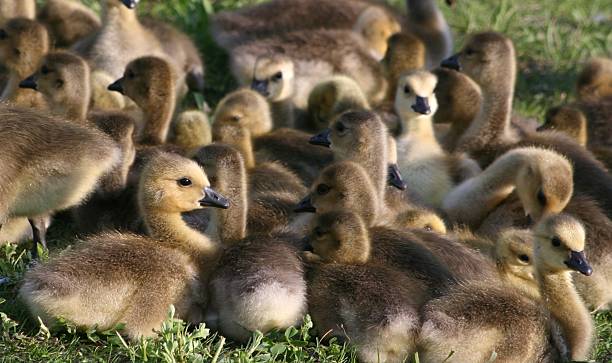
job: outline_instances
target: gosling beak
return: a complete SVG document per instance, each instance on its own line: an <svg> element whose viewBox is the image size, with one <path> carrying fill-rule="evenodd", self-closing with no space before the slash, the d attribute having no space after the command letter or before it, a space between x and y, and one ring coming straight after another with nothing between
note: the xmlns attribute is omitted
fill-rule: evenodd
<svg viewBox="0 0 612 363"><path fill-rule="evenodd" d="M229 203L228 199L212 189L208 187L204 188L205 197L199 201L199 202L202 207L212 207L226 209L229 207Z"/></svg>
<svg viewBox="0 0 612 363"><path fill-rule="evenodd" d="M188 71L186 78L186 82L190 91L195 92L204 93L205 85L205 81L204 76L202 72L196 71L190 71L189 73Z"/></svg>
<svg viewBox="0 0 612 363"><path fill-rule="evenodd" d="M314 251L313 247L310 241L310 237L309 236L305 236L300 242L303 248L303 251L311 252L315 252Z"/></svg>
<svg viewBox="0 0 612 363"><path fill-rule="evenodd" d="M138 3L140 1L138 0L122 0L122 2L126 7L130 9L134 9Z"/></svg>
<svg viewBox="0 0 612 363"><path fill-rule="evenodd" d="M302 200L294 210L294 212L299 213L316 213L316 208L312 205L312 201L310 196L307 196Z"/></svg>
<svg viewBox="0 0 612 363"><path fill-rule="evenodd" d="M107 89L111 91L115 91L125 95L125 94L122 82L123 83L124 78L122 77L110 85L109 85Z"/></svg>
<svg viewBox="0 0 612 363"><path fill-rule="evenodd" d="M253 79L251 86L251 88L265 97L268 97L270 94L268 90L268 83L270 83L266 80L259 80Z"/></svg>
<svg viewBox="0 0 612 363"><path fill-rule="evenodd" d="M538 132L541 132L547 130L546 124L544 124L536 128L537 133Z"/></svg>
<svg viewBox="0 0 612 363"><path fill-rule="evenodd" d="M446 59L444 59L441 63L441 67L446 68L452 69L456 71L461 71L461 66L459 60L459 53L456 54Z"/></svg>
<svg viewBox="0 0 612 363"><path fill-rule="evenodd" d="M416 102L415 104L411 106L414 111L418 113L423 115L427 115L431 113L431 110L428 103L428 99L429 98L425 97L416 96Z"/></svg>
<svg viewBox="0 0 612 363"><path fill-rule="evenodd" d="M404 182L401 174L397 164L390 164L388 167L388 184L400 190L405 190L407 187L406 183Z"/></svg>
<svg viewBox="0 0 612 363"><path fill-rule="evenodd" d="M571 251L569 260L565 261L565 264L570 268L574 270L579 272L584 275L589 276L591 275L593 271L591 266L590 266L586 257L584 251L579 252Z"/></svg>
<svg viewBox="0 0 612 363"><path fill-rule="evenodd" d="M23 80L19 83L19 87L22 88L28 89L37 90L37 81L35 75L32 75L27 78Z"/></svg>
<svg viewBox="0 0 612 363"><path fill-rule="evenodd" d="M331 135L331 128L330 130L329 128L324 130L320 133L310 138L309 142L310 144L315 145L322 146L330 148L331 146L330 133Z"/></svg>

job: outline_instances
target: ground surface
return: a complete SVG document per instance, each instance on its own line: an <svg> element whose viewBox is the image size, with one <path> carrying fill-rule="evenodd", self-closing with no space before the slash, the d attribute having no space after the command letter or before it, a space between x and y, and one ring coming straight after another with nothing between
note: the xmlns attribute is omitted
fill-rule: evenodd
<svg viewBox="0 0 612 363"><path fill-rule="evenodd" d="M89 362L161 361L168 362L255 362L280 361L317 362L355 362L354 352L350 348L334 343L322 345L309 333L310 321L306 320L303 327L265 336L256 333L250 345L239 347L231 344L223 338L210 333L203 327L185 327L181 321L169 319L157 340L128 343L114 332L77 333L68 325L62 332L50 334L47 329L29 317L15 296L22 275L29 260L28 254L13 246L2 246L0 250L0 276L8 278L0 283L0 362L64 362L68 361ZM611 56L612 34L612 7L609 0L458 0L455 9L449 9L440 2L460 46L465 34L479 30L490 29L504 32L515 41L520 64L515 109L522 114L540 119L548 107L572 99L577 66L589 57L599 55ZM204 98L212 107L234 85L227 71L227 57L212 42L206 30L208 15L219 10L236 7L253 2L248 0L142 0L141 11L174 23L194 37L201 49L207 63L207 86ZM598 329L598 339L593 359L598 362L612 362L612 313L595 315ZM66 218L62 216L50 231L52 254L75 241ZM191 95L188 102L201 103L202 96ZM100 6L97 0L84 0L95 8ZM396 4L402 4L403 0L392 0Z"/></svg>

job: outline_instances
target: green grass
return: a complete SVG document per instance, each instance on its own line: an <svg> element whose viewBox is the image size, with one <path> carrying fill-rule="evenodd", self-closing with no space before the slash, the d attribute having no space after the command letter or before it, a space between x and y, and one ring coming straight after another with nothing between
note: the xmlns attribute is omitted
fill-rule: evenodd
<svg viewBox="0 0 612 363"><path fill-rule="evenodd" d="M173 362L257 362L280 361L319 362L355 362L355 353L350 347L336 343L321 345L310 333L311 322L307 319L301 328L266 335L255 334L250 344L240 347L210 332L204 327L189 327L170 316L157 339L131 343L125 342L114 332L77 332L67 325L62 331L51 334L30 317L15 296L23 273L30 260L28 254L12 246L2 246L0 250L0 276L8 277L9 281L0 285L0 362L44 361L49 362L124 362L128 361ZM460 47L466 34L482 30L502 31L514 40L519 60L519 72L516 96L515 109L526 116L541 118L548 107L571 100L577 70L580 64L590 57L598 55L611 55L612 33L612 11L607 0L459 0L454 8L448 8L439 1L456 37L456 48ZM207 82L204 99L213 107L225 93L237 86L229 75L226 56L213 42L207 31L208 17L213 12L255 2L254 0L143 0L140 6L142 12L173 23L191 35L201 49L207 68ZM612 312L595 315L598 333L597 344L593 358L596 362L612 362ZM74 234L64 216L50 230L51 255L73 242ZM99 9L99 0L83 0L94 8ZM403 0L394 0L390 2L402 5Z"/></svg>

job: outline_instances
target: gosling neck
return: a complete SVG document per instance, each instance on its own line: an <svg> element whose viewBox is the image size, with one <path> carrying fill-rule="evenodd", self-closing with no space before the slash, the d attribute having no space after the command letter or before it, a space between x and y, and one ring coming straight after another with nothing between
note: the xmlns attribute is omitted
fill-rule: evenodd
<svg viewBox="0 0 612 363"><path fill-rule="evenodd" d="M211 257L216 253L219 247L217 243L214 242L194 229L188 226L184 221L180 213L172 213L153 210L153 209L141 206L141 210L147 230L151 236L161 241L166 245L176 248L197 259L201 257Z"/></svg>
<svg viewBox="0 0 612 363"><path fill-rule="evenodd" d="M482 89L483 99L481 103L480 109L474 120L458 143L457 149L460 151L479 150L490 144L498 142L508 137L509 133L512 106L514 82L509 82L509 86L492 89Z"/></svg>
<svg viewBox="0 0 612 363"><path fill-rule="evenodd" d="M222 165L217 168L217 174L216 183L213 188L230 200L230 207L225 210L217 210L216 224L217 234L222 242L227 245L234 243L246 237L247 215L248 208L247 195L247 174L243 163L240 161L230 165Z"/></svg>
<svg viewBox="0 0 612 363"><path fill-rule="evenodd" d="M594 336L594 329L592 320L588 311L573 285L571 276L569 272L553 273L538 268L537 272L537 276L540 287L542 298L551 314L560 325L569 351L569 360L574 361L584 361L588 360Z"/></svg>
<svg viewBox="0 0 612 363"><path fill-rule="evenodd" d="M288 128L293 128L295 123L295 117L294 113L295 109L293 104L291 98L274 102L270 102L270 110L272 115L274 127L275 129L287 127Z"/></svg>
<svg viewBox="0 0 612 363"><path fill-rule="evenodd" d="M174 82L171 80L171 84L164 87L158 87L149 90L149 96L145 105L139 105L145 114L146 121L142 135L141 143L151 145L159 145L166 142L170 124L174 113L176 101L174 90Z"/></svg>
<svg viewBox="0 0 612 363"><path fill-rule="evenodd" d="M405 116L406 115L401 115L402 128L402 132L400 137L408 137L424 141L431 141L437 143L435 136L432 119L432 114L428 115L421 115L417 117L410 118Z"/></svg>
<svg viewBox="0 0 612 363"><path fill-rule="evenodd" d="M76 123L83 124L87 124L88 103L89 97L89 93L83 92L84 98L79 100L74 100L66 102L54 103L53 108L53 112L58 115Z"/></svg>
<svg viewBox="0 0 612 363"><path fill-rule="evenodd" d="M253 150L252 141L250 136L246 136L241 140L239 140L231 145L239 151L243 158L244 162L244 167L250 169L254 168L256 164L254 155Z"/></svg>

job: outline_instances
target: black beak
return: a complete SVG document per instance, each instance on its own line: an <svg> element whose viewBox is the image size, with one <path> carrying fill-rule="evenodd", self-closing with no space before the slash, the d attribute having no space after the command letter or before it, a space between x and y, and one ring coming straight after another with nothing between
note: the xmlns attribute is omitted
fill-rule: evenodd
<svg viewBox="0 0 612 363"><path fill-rule="evenodd" d="M397 164L390 164L388 168L388 184L400 190L405 190L407 187L406 183L403 180L402 176L400 172Z"/></svg>
<svg viewBox="0 0 612 363"><path fill-rule="evenodd" d="M414 111L421 114L426 115L430 114L431 110L428 103L428 98L424 97L416 96L416 102L415 104L411 106Z"/></svg>
<svg viewBox="0 0 612 363"><path fill-rule="evenodd" d="M314 252L314 250L312 245L310 242L310 238L309 236L305 236L300 242L301 245L303 249L303 251Z"/></svg>
<svg viewBox="0 0 612 363"><path fill-rule="evenodd" d="M22 88L28 89L37 90L37 84L35 75L33 75L25 79L19 83L19 87Z"/></svg>
<svg viewBox="0 0 612 363"><path fill-rule="evenodd" d="M228 199L212 189L208 187L204 188L205 197L199 201L200 205L204 207L213 207L225 209L229 208L229 203Z"/></svg>
<svg viewBox="0 0 612 363"><path fill-rule="evenodd" d="M446 68L452 69L456 71L461 71L461 66L459 60L459 53L456 54L446 59L444 59L441 63L441 67Z"/></svg>
<svg viewBox="0 0 612 363"><path fill-rule="evenodd" d="M110 85L109 85L107 89L111 91L115 91L125 95L122 83L123 83L124 78L120 78Z"/></svg>
<svg viewBox="0 0 612 363"><path fill-rule="evenodd" d="M139 0L122 0L122 2L126 7L130 9L134 9L136 6Z"/></svg>
<svg viewBox="0 0 612 363"><path fill-rule="evenodd" d="M302 200L294 210L294 212L299 213L316 213L316 209L312 204L311 198L312 197L308 196Z"/></svg>
<svg viewBox="0 0 612 363"><path fill-rule="evenodd" d="M331 135L331 128L330 130L329 128L324 130L320 133L310 138L309 143L313 145L317 145L326 147L330 148L331 146L330 133Z"/></svg>
<svg viewBox="0 0 612 363"><path fill-rule="evenodd" d="M190 91L195 92L204 93L205 85L205 81L204 76L201 72L191 71L187 74L186 81L186 82Z"/></svg>
<svg viewBox="0 0 612 363"><path fill-rule="evenodd" d="M589 276L591 275L593 271L591 266L590 266L586 257L584 251L579 252L571 251L569 260L564 262L568 267L574 270L579 272L584 275Z"/></svg>
<svg viewBox="0 0 612 363"><path fill-rule="evenodd" d="M259 80L254 79L251 85L251 89L255 90L256 91L265 97L269 97L268 85L268 81L266 80L261 81Z"/></svg>

